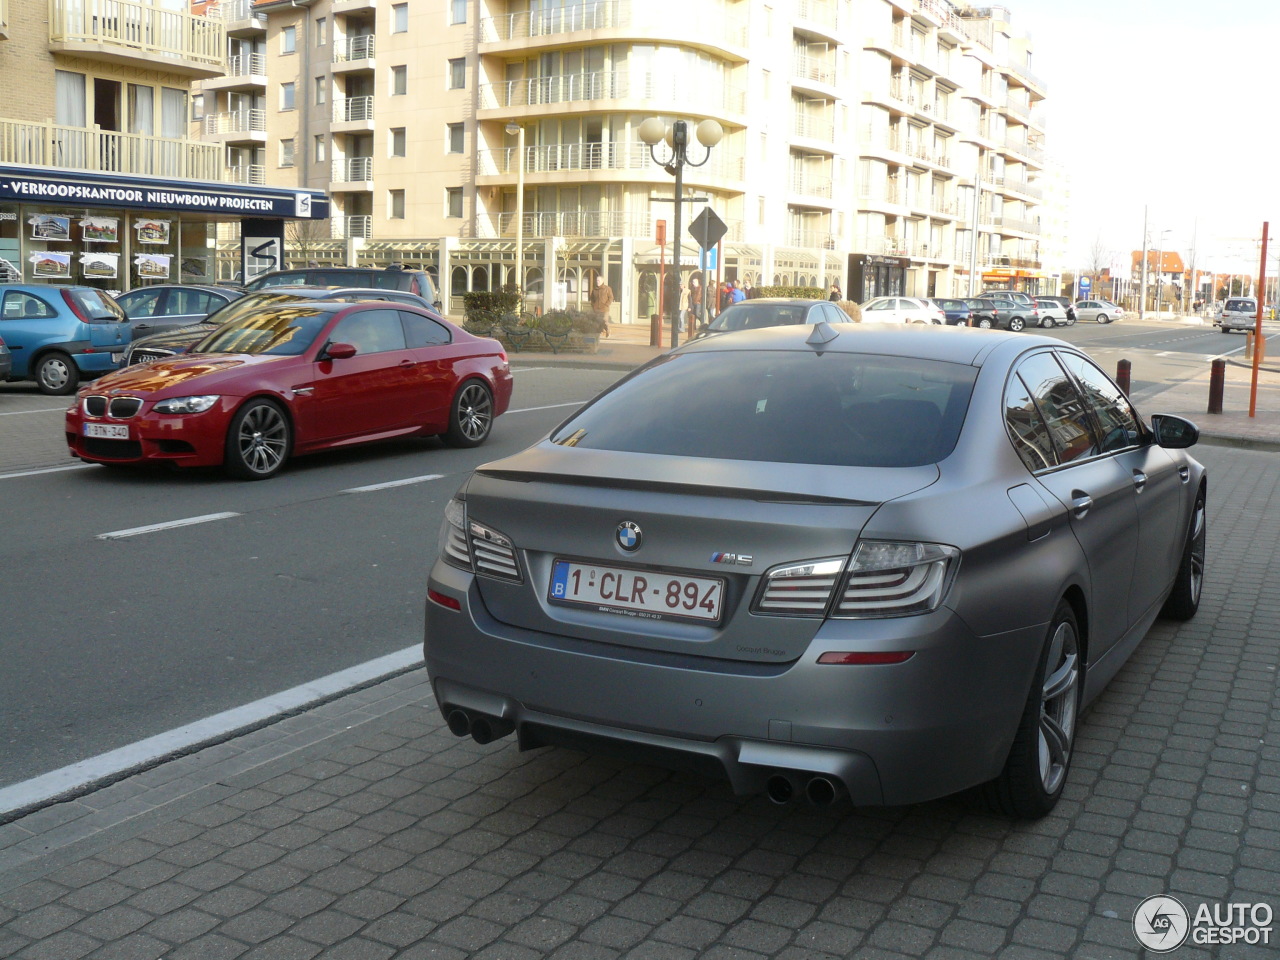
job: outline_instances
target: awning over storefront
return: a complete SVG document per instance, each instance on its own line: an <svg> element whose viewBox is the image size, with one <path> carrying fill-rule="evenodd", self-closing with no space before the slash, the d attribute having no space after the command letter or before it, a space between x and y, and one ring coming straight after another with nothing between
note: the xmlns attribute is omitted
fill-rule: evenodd
<svg viewBox="0 0 1280 960"><path fill-rule="evenodd" d="M142 176L0 165L0 201L141 209L206 214L219 218L246 217L315 220L327 219L330 214L330 200L322 191L278 188L204 181L175 180Z"/></svg>

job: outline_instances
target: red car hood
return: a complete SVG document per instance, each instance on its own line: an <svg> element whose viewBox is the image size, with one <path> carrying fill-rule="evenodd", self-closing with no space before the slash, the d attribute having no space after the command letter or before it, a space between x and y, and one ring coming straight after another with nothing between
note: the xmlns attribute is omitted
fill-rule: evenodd
<svg viewBox="0 0 1280 960"><path fill-rule="evenodd" d="M238 379L249 370L270 364L299 359L292 356L257 356L234 354L212 354L177 357L173 359L131 366L98 378L89 389L94 393L115 392L139 396L149 396L181 386L184 394L194 392L215 392Z"/></svg>

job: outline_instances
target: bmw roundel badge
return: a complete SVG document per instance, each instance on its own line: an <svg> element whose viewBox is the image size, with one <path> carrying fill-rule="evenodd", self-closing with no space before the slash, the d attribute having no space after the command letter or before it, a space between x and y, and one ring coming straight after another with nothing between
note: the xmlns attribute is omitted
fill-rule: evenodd
<svg viewBox="0 0 1280 960"><path fill-rule="evenodd" d="M628 520L619 524L615 532L616 541L621 548L629 552L637 550L642 542L642 531L636 523Z"/></svg>

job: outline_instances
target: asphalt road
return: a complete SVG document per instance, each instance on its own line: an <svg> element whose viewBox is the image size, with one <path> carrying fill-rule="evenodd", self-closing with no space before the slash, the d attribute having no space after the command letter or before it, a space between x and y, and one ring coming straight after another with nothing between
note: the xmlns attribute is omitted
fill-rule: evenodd
<svg viewBox="0 0 1280 960"><path fill-rule="evenodd" d="M499 420L487 445L471 451L449 450L435 441L406 441L301 459L271 482L230 482L216 472L183 474L70 465L60 432L66 400L41 396L30 384L0 384L0 564L0 786L14 783L419 643L425 575L435 557L442 510L472 467L527 445L624 372L544 366L533 357L518 359L513 411ZM1212 327L1128 321L1109 325L1085 323L1045 332L1085 348L1111 373L1120 358L1132 360L1134 399L1202 371L1212 356L1243 349L1243 337L1226 337ZM134 529L212 516L206 522L136 534Z"/></svg>

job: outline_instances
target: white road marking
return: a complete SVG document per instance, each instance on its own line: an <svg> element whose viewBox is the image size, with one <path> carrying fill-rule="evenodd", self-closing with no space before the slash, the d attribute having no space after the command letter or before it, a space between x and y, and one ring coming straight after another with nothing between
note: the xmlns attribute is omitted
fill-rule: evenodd
<svg viewBox="0 0 1280 960"><path fill-rule="evenodd" d="M189 752L203 745L225 739L238 731L256 727L276 717L308 707L354 689L404 671L422 663L423 648L420 641L399 651L320 678L151 737L0 789L0 814L44 805L59 797L105 780L115 779L169 757Z"/></svg>
<svg viewBox="0 0 1280 960"><path fill-rule="evenodd" d="M132 528L105 533L98 535L96 539L103 540L121 539L144 534L236 517L241 515L235 512L221 512Z"/></svg>
<svg viewBox="0 0 1280 960"><path fill-rule="evenodd" d="M521 368L511 367L511 373L520 373L529 372L544 371L553 368L540 368L536 367L532 368Z"/></svg>
<svg viewBox="0 0 1280 960"><path fill-rule="evenodd" d="M380 483L345 489L339 492L349 494L375 491L440 479L444 475L432 474Z"/></svg>
<svg viewBox="0 0 1280 960"><path fill-rule="evenodd" d="M5 416L27 414L53 412L66 412L67 407L63 406L58 408L42 408L27 410L11 411L0 413L0 416Z"/></svg>
<svg viewBox="0 0 1280 960"><path fill-rule="evenodd" d="M567 407L581 406L588 401L580 401L517 409L507 411L508 414L530 412Z"/></svg>
<svg viewBox="0 0 1280 960"><path fill-rule="evenodd" d="M66 471L92 468L94 465L81 463L66 466L47 468L4 474L0 474L0 480L10 479Z"/></svg>

